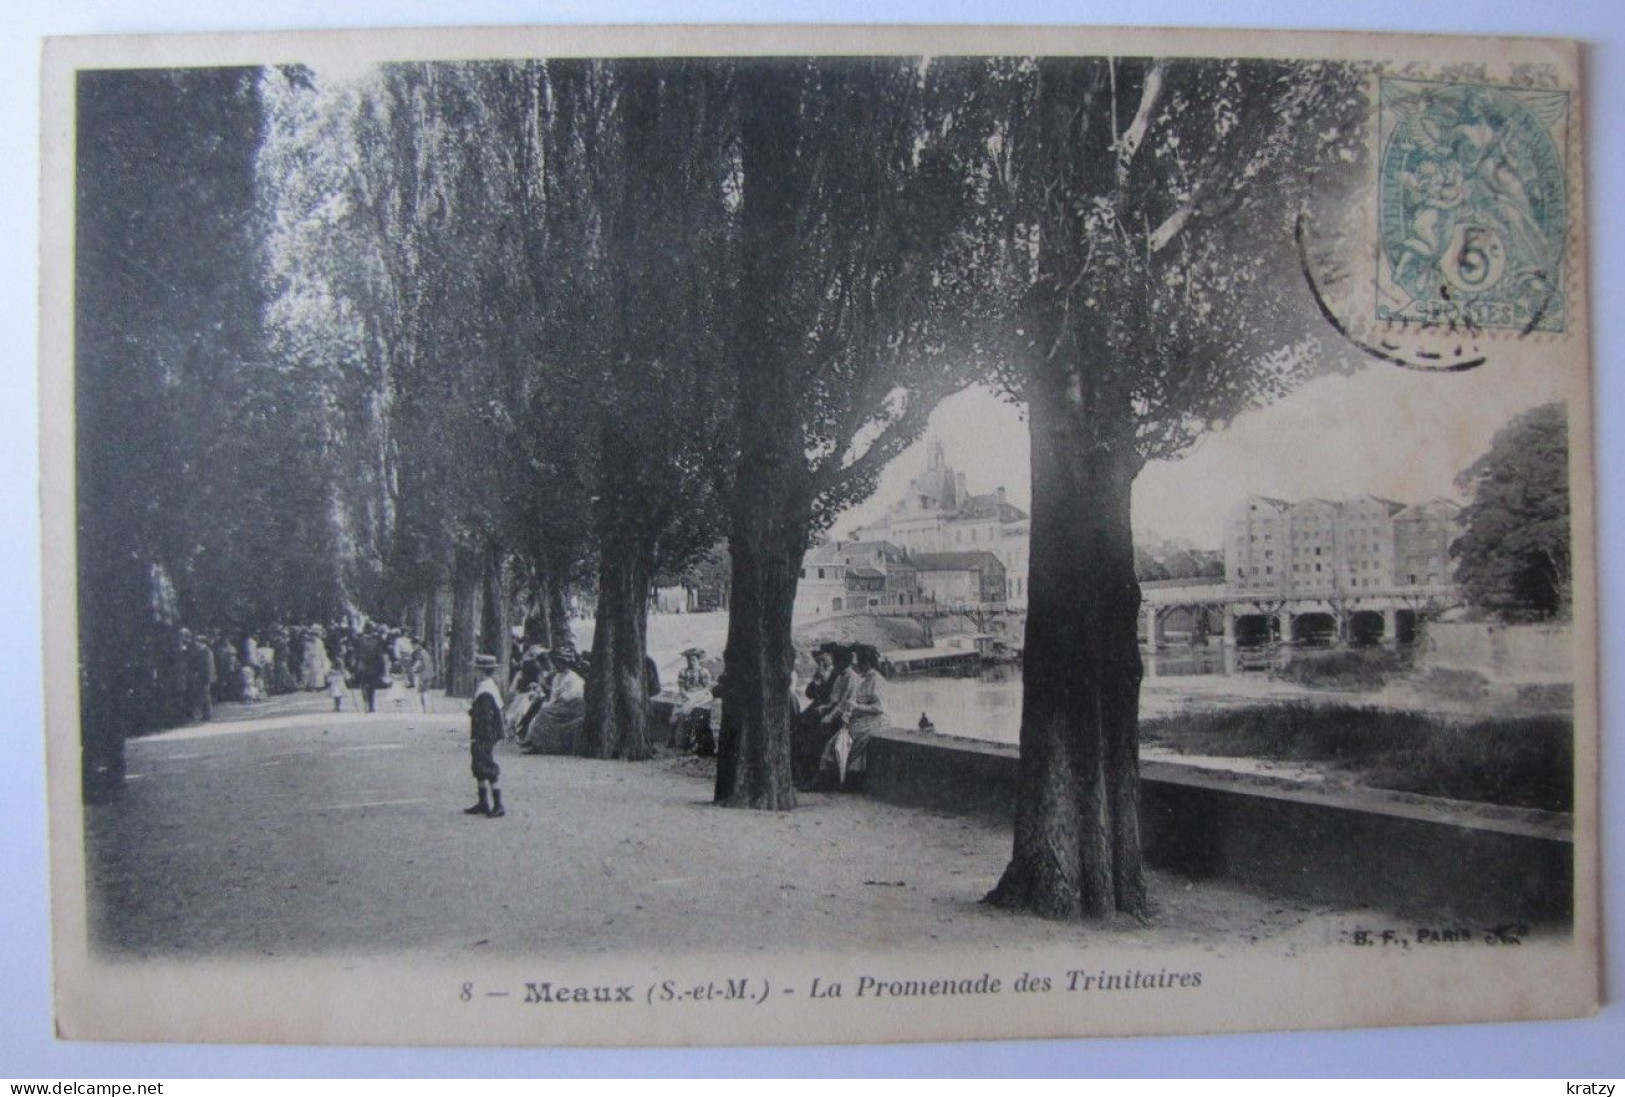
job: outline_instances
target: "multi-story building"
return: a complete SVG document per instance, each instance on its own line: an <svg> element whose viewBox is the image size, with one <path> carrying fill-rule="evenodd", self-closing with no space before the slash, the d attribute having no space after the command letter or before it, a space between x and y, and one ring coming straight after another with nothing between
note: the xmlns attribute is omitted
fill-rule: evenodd
<svg viewBox="0 0 1625 1097"><path fill-rule="evenodd" d="M1460 506L1448 500L1436 499L1405 508L1393 516L1395 574L1403 585L1433 585L1450 581L1449 545L1458 532Z"/></svg>
<svg viewBox="0 0 1625 1097"><path fill-rule="evenodd" d="M908 607L921 600L917 571L907 552L889 541L867 540L828 543L812 547L805 555L797 590L794 615L799 620L872 608Z"/></svg>
<svg viewBox="0 0 1625 1097"><path fill-rule="evenodd" d="M997 556L986 550L964 552L915 554L910 560L917 571L921 596L941 604L1000 602L1006 600L1007 580L1005 568Z"/></svg>
<svg viewBox="0 0 1625 1097"><path fill-rule="evenodd" d="M1287 586L1305 592L1330 594L1337 588L1338 534L1339 507L1337 503L1319 498L1312 498L1290 506L1286 512L1289 543L1288 571L1283 577Z"/></svg>
<svg viewBox="0 0 1625 1097"><path fill-rule="evenodd" d="M1265 593L1285 589L1289 573L1287 567L1290 542L1289 503L1265 496L1250 496L1232 510L1226 524L1225 536L1226 580L1231 587L1243 591Z"/></svg>
<svg viewBox="0 0 1625 1097"><path fill-rule="evenodd" d="M1378 589L1391 589L1400 583L1395 569L1393 516L1404 509L1404 504L1373 496L1360 496L1341 503L1342 517L1338 532L1341 540L1341 578L1344 591L1357 592Z"/></svg>
<svg viewBox="0 0 1625 1097"><path fill-rule="evenodd" d="M933 439L928 445L926 465L919 475L912 479L906 492L881 519L852 533L856 539L883 539L915 554L928 554L987 551L997 558L1005 571L1004 600L1019 604L1026 600L1030 530L1029 515L1006 500L1003 486L990 493L973 495L968 491L965 474L948 465L941 441Z"/></svg>
<svg viewBox="0 0 1625 1097"><path fill-rule="evenodd" d="M1235 592L1301 596L1358 594L1449 582L1448 549L1459 508L1444 499L1410 506L1369 494L1339 501L1313 498L1294 503L1263 496L1250 496L1233 508L1226 523L1225 570L1227 585Z"/></svg>
<svg viewBox="0 0 1625 1097"><path fill-rule="evenodd" d="M851 608L847 588L846 577L847 565L837 556L835 544L816 545L806 553L797 587L793 615L797 621L847 612Z"/></svg>

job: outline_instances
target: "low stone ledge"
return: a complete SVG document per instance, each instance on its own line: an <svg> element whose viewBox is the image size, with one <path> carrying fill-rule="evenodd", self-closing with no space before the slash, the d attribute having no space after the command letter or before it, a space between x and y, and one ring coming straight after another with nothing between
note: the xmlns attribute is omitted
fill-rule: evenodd
<svg viewBox="0 0 1625 1097"><path fill-rule="evenodd" d="M1572 920L1573 839L1569 815L1465 803L1357 787L1324 787L1307 782L1202 768L1175 762L1146 760L1141 764L1141 832L1147 862L1196 878L1225 878L1312 900L1351 906L1371 906L1421 917L1449 916L1486 927L1513 921L1568 924ZM1018 783L1018 753L1014 746L892 729L869 743L867 792L883 800L944 811L1013 817Z"/></svg>

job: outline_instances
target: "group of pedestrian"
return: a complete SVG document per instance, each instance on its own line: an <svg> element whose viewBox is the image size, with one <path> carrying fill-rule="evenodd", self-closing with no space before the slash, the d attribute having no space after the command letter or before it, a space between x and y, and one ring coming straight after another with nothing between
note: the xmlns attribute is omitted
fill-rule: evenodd
<svg viewBox="0 0 1625 1097"><path fill-rule="evenodd" d="M421 636L408 635L404 630L377 623L360 631L341 645L344 655L327 673L327 687L334 703L334 711L341 711L343 699L350 689L358 690L365 713L375 713L380 695L395 709L410 708L412 693L416 694L418 706L424 713L433 711L430 691L433 687L433 659Z"/></svg>
<svg viewBox="0 0 1625 1097"><path fill-rule="evenodd" d="M305 691L327 691L337 712L356 690L365 711L375 712L379 693L384 692L397 707L409 705L412 690L422 711L433 711L429 693L434 686L433 659L428 644L402 629L376 624L358 628L340 620L329 624L291 625L278 622L258 629L192 629L184 626L154 625L147 704L148 726L154 729L212 720L216 703L256 703L272 696Z"/></svg>
<svg viewBox="0 0 1625 1097"><path fill-rule="evenodd" d="M885 727L885 679L880 670L879 650L868 644L843 645L829 641L814 652L815 669L803 693L808 703L798 717L792 736L792 778L803 790L852 788L860 785L867 770L867 749L871 736Z"/></svg>

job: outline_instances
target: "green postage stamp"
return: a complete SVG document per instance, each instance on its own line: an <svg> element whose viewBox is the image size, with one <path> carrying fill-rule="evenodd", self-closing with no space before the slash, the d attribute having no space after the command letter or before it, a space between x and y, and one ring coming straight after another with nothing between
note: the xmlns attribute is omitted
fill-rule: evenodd
<svg viewBox="0 0 1625 1097"><path fill-rule="evenodd" d="M1563 268L1568 212L1566 153L1570 103L1568 91L1386 78L1381 81L1379 134L1377 320L1472 331L1563 332L1566 318Z"/></svg>

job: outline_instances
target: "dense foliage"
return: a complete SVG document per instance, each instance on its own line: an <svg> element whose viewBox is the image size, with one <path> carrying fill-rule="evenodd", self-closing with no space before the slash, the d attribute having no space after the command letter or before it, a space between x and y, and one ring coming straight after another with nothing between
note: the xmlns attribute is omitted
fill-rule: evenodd
<svg viewBox="0 0 1625 1097"><path fill-rule="evenodd" d="M1511 619L1546 618L1567 614L1571 609L1572 587L1567 412L1563 403L1550 403L1525 412L1496 434L1489 449L1460 475L1458 484L1472 494L1460 517L1463 533L1450 547L1457 564L1456 577L1469 601L1477 607Z"/></svg>

